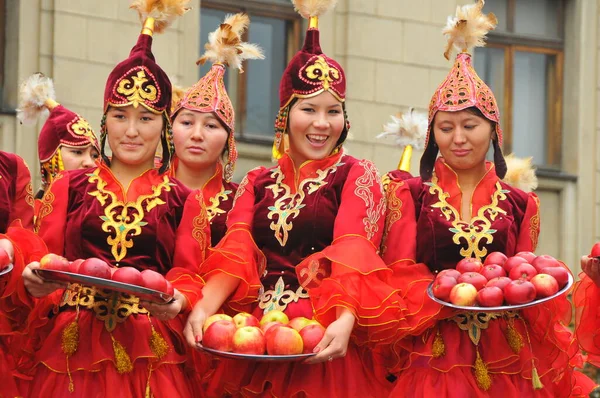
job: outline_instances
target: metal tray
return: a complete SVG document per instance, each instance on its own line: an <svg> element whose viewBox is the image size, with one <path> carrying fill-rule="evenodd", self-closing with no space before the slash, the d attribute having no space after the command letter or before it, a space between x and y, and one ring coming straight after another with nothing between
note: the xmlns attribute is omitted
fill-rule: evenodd
<svg viewBox="0 0 600 398"><path fill-rule="evenodd" d="M10 273L13 269L14 268L13 264L8 264L8 266L1 270L0 271L0 276Z"/></svg>
<svg viewBox="0 0 600 398"><path fill-rule="evenodd" d="M573 276L569 273L569 279L566 285L554 295L523 304L519 305L508 305L492 307L468 306L459 306L436 298L433 294L433 287L435 280L430 283L427 289L428 296L435 302L445 306L459 310L483 312L494 312L516 310L534 306L551 300L569 291L574 282Z"/></svg>
<svg viewBox="0 0 600 398"><path fill-rule="evenodd" d="M74 283L106 289L135 296L142 300L163 304L173 300L173 296L158 291L135 285L95 277L63 271L41 269L37 269L33 271L44 280Z"/></svg>
<svg viewBox="0 0 600 398"><path fill-rule="evenodd" d="M303 354L291 355L260 355L244 354L229 352L222 351L209 348L203 346L199 346L199 348L207 352L219 357L231 359L246 360L256 361L263 362L299 362L316 355L316 353Z"/></svg>

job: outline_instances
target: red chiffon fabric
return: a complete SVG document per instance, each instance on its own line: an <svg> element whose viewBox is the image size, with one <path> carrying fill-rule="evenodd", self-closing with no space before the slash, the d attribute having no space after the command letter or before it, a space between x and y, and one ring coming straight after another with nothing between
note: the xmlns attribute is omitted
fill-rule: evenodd
<svg viewBox="0 0 600 398"><path fill-rule="evenodd" d="M595 366L600 366L600 289L586 274L582 273L580 275L581 280L577 284L573 294L573 300L576 311L576 335L581 348L587 353L587 361Z"/></svg>

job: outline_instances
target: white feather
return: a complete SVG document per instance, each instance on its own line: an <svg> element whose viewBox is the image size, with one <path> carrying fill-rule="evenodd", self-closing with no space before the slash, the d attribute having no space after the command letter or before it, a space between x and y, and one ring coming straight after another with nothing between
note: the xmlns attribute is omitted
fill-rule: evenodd
<svg viewBox="0 0 600 398"><path fill-rule="evenodd" d="M41 73L36 73L25 80L20 86L19 99L19 106L17 110L17 117L20 122L26 124L34 124L43 113L48 113L45 104L48 99L56 100L56 96L52 79L45 76Z"/></svg>
<svg viewBox="0 0 600 398"><path fill-rule="evenodd" d="M384 132L380 133L376 138L393 137L397 146L404 147L411 145L414 149L421 150L424 148L424 144L428 128L428 121L427 116L423 113L415 111L412 107L408 112L398 116L391 116L392 120L384 125Z"/></svg>

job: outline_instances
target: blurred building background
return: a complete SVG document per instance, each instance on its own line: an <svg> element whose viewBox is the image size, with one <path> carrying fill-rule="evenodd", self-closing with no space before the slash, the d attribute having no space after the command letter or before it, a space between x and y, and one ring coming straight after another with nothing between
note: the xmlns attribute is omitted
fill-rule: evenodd
<svg viewBox="0 0 600 398"><path fill-rule="evenodd" d="M538 252L561 258L577 272L580 258L600 237L600 112L598 97L600 91L599 36L600 0L488 0L485 10L495 12L501 24L489 37L489 47L475 51L475 68L493 89L501 106L506 151L522 157L533 156L541 183L537 191L542 203L542 232ZM442 57L445 41L440 30L457 5L471 0L340 0L336 11L320 20L323 50L342 64L348 75L348 112L352 125L350 142L346 145L352 155L374 160L382 173L396 168L401 151L388 142L374 139L391 115L413 106L425 112L433 92L452 66ZM15 118L18 83L38 70L54 78L58 101L86 117L98 131L105 80L114 65L126 57L141 28L127 0L0 0L0 141L2 150L16 152L26 159L39 185L36 143L38 128L19 126ZM237 111L237 132L241 157L235 174L238 180L253 166L270 163L273 123L278 107L278 82L288 60L301 45L305 24L287 0L192 0L193 10L177 21L172 28L155 39L154 50L157 59L176 84L186 87L196 82L205 69L195 66L210 31L214 30L226 13L244 11L250 14L252 21L247 40L261 44L266 53L266 61L250 61L243 75L228 74L227 85ZM414 153L412 171L417 172L420 153Z"/></svg>

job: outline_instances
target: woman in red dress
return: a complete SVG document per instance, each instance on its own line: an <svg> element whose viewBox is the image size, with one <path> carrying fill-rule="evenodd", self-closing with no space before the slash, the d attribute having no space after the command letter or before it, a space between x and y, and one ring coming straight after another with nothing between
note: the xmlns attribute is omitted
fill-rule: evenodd
<svg viewBox="0 0 600 398"><path fill-rule="evenodd" d="M151 48L153 30L163 30L170 19L160 9L164 3L153 1L146 6L137 2L141 15L146 17L142 33L127 59L116 66L109 76L106 85L102 126L102 162L94 169L65 172L57 176L46 194L44 204L49 207L40 221L39 233L46 243L50 252L65 256L69 260L97 257L116 267L130 266L142 270L154 270L164 275L175 287L174 301L163 305L141 302L134 296L83 285L56 291L32 272L40 265L31 263L23 274L28 291L39 299L30 318L33 383L30 396L123 397L153 396L158 397L191 396L191 386L184 372L186 353L182 332L184 319L180 315L190 310L201 294L202 280L195 275L210 243L210 231L201 191L191 190L167 174L171 147L169 109L171 102L171 86L166 73L155 63ZM154 169L154 157L158 144L162 142L164 165L159 169ZM183 0L171 13L181 15L186 9ZM104 144L107 140L112 151L111 160L104 153ZM164 19L153 19L157 11Z"/></svg>
<svg viewBox="0 0 600 398"><path fill-rule="evenodd" d="M316 349L318 354L305 363L257 363L249 361L224 360L218 365L208 390L208 396L222 396L228 393L245 396L376 397L385 396L390 386L370 353L359 349L357 344L365 344L369 329L374 339L383 338L397 327L399 305L391 289L382 283L383 274L389 272L376 252L382 236L385 202L377 171L373 163L346 155L342 149L349 127L344 104L346 83L343 68L321 51L317 26L317 12L298 0L295 5L310 22L304 47L292 60L285 72L280 85L280 111L277 118L274 154L279 158L276 166L270 168L260 167L248 173L241 183L228 219L226 235L202 266L202 274L207 280L201 300L190 315L185 332L188 342L194 346L201 342L203 321L226 304L226 311L248 311L259 317L272 310L282 310L290 319L297 317L315 318L327 328L325 336ZM289 150L283 151L284 134L289 137ZM389 324L382 320L387 316L391 319Z"/></svg>
<svg viewBox="0 0 600 398"><path fill-rule="evenodd" d="M174 145L176 154L172 164L172 173L180 182L193 189L202 189L211 227L212 246L216 245L225 234L227 216L232 206L238 185L232 181L237 155L234 133L235 129L235 115L233 106L227 93L223 79L227 65L242 70L242 62L248 59L264 58L259 48L241 41L240 37L246 29L250 21L248 16L244 14L230 15L217 30L211 34L206 53L197 63L204 64L207 60L213 63L210 71L194 85L184 92L172 111Z"/></svg>
<svg viewBox="0 0 600 398"><path fill-rule="evenodd" d="M46 109L50 112L40 132L38 139L38 154L40 161L42 185L36 196L39 201L57 174L64 170L73 170L93 167L100 154L100 149L96 135L87 120L56 102L53 81L39 72L31 76L22 83L20 91L19 108L17 112L18 119L25 124L35 124L41 115ZM36 210L40 207L41 203L36 201Z"/></svg>
<svg viewBox="0 0 600 398"><path fill-rule="evenodd" d="M0 276L0 397L6 397L20 396L25 392L22 376L16 372L17 363L20 355L19 344L22 340L23 325L33 303L20 282L20 276L26 264L33 259L39 259L44 250L44 244L32 233L33 223L33 201L31 180L29 170L23 159L14 154L0 151L0 248L4 249L9 256L13 269L7 274ZM0 272L6 270L0 265Z"/></svg>
<svg viewBox="0 0 600 398"><path fill-rule="evenodd" d="M384 260L394 272L390 284L400 289L407 305L412 328L407 336L405 330L399 333L400 339L393 345L394 363L389 367L398 378L391 396L416 397L553 397L586 396L594 384L573 370L573 364L581 358L571 332L567 328L571 318L570 305L565 295L540 305L517 311L484 312L458 311L443 307L428 298L425 290L438 271L454 268L461 259L471 257L483 261L488 253L499 251L510 257L521 251L535 251L539 233L539 201L534 193L526 193L503 182L507 169L501 149L502 141L498 109L493 93L478 76L471 65L470 47L483 44L482 36L496 26L496 17L482 14L483 0L475 4L459 8L455 19L451 19L445 33L450 37L448 50L455 43L460 52L450 73L434 94L429 107L428 139L421 160L420 178L408 178L405 172L393 171L384 178L388 202L386 234L382 248ZM485 161L490 144L494 149L494 162Z"/></svg>

